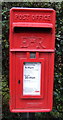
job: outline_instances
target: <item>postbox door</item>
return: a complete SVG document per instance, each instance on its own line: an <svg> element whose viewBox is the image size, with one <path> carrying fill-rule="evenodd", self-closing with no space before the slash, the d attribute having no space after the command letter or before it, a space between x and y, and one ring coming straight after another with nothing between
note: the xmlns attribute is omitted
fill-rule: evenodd
<svg viewBox="0 0 63 120"><path fill-rule="evenodd" d="M21 109L26 108L24 109L29 109L29 107L31 108L35 107L33 108L38 108L38 109L40 108L39 105L41 106L43 103L43 107L45 103L45 107L47 103L46 104L47 96L47 86L48 70L48 55L49 54L45 55L42 53L41 52L42 56L42 58L41 56L38 52L39 55L38 56L40 55L41 58L38 57L39 58L35 58L33 59L29 58L27 52L16 52L16 108L20 108ZM33 79L31 78L29 77L36 77L38 78L34 79L35 80L37 81L33 81ZM29 79L27 77L26 81L24 77L26 75L28 75ZM34 72L32 71L33 69L33 63L35 67L34 68ZM46 67L46 72L44 69L45 65ZM38 68L38 72L36 68L36 66ZM32 70L29 69L30 66ZM33 72L31 73L26 73L28 72ZM31 81L29 83L28 79L29 80ZM34 89L36 90L34 93ZM28 67L27 69L25 68ZM32 104L31 102L32 99ZM28 56L28 60L27 58ZM35 75L34 73L35 71ZM37 85L38 83L38 87ZM28 91L26 90L28 89ZM27 89L26 88L27 86Z"/></svg>
<svg viewBox="0 0 63 120"><path fill-rule="evenodd" d="M23 55L23 56L18 56L20 55L18 54L20 53L16 54L16 93L17 91L16 96L16 100L17 100L19 101L24 99L25 102L25 99L29 99L29 100L31 99L36 100L34 99L39 99L43 98L43 84L44 80L43 82L44 78L44 58L42 59L41 60L36 58L32 59L29 58L29 56L27 60L27 53L21 53L21 55ZM24 56L24 54L25 56L26 54L26 59ZM17 103L19 103L18 101Z"/></svg>

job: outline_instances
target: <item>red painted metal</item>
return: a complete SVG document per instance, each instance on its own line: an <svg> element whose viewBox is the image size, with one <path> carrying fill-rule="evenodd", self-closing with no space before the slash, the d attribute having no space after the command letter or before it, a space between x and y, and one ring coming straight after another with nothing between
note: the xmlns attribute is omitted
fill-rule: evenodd
<svg viewBox="0 0 63 120"><path fill-rule="evenodd" d="M11 112L48 112L52 110L53 98L53 87L54 69L54 61L55 43L55 12L53 9L33 8L12 8L10 11L10 34L9 38L10 46L10 108ZM39 62L41 63L41 67L40 84L40 95L23 95L23 67L25 62ZM34 58L30 58L30 56L31 52L36 53L36 57ZM36 92L38 92L37 90Z"/></svg>

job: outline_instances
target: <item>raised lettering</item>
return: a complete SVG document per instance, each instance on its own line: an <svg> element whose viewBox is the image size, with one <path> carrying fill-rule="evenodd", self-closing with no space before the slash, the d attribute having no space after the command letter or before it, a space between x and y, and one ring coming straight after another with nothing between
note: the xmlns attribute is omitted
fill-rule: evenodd
<svg viewBox="0 0 63 120"><path fill-rule="evenodd" d="M29 14L15 14L15 18L16 20L20 20L24 21L28 20L32 21L30 20L35 21L50 21L51 20L51 16L49 15L43 14L45 15L38 15L40 14L32 15L32 16Z"/></svg>

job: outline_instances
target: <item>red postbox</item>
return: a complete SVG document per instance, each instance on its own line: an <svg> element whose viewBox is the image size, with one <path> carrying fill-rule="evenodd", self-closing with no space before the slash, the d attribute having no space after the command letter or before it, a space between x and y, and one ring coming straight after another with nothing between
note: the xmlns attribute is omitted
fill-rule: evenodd
<svg viewBox="0 0 63 120"><path fill-rule="evenodd" d="M10 108L11 112L48 112L52 110L53 96L53 87L54 69L54 64L55 40L55 11L52 9L34 8L12 8L10 11L10 52Z"/></svg>

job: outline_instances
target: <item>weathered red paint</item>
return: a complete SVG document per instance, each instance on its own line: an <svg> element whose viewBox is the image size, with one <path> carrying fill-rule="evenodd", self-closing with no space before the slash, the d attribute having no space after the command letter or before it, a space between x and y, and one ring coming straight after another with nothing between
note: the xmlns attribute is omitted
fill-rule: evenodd
<svg viewBox="0 0 63 120"><path fill-rule="evenodd" d="M53 98L53 87L54 69L54 61L55 43L55 11L52 9L34 8L12 8L10 11L10 34L9 38L10 46L10 108L11 112L48 112L52 110ZM23 68L24 62L40 62L41 64L41 78L40 83L41 81L40 88L40 95L33 95L35 96L29 95L23 95ZM36 58L30 58L30 54L31 52L35 52L36 54Z"/></svg>

